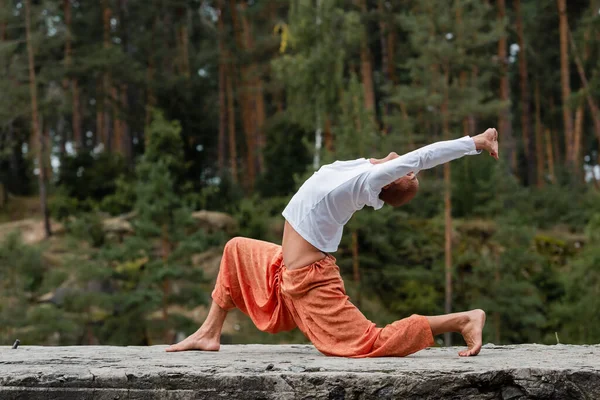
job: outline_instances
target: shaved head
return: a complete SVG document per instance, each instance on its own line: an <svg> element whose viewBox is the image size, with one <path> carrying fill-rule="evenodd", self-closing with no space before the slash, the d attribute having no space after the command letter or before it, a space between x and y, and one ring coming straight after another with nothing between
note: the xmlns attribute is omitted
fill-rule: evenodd
<svg viewBox="0 0 600 400"><path fill-rule="evenodd" d="M379 198L388 204L394 207L398 207L406 204L414 198L419 188L419 182L415 175L408 175L398 179L390 184L385 186L381 191L379 195Z"/></svg>

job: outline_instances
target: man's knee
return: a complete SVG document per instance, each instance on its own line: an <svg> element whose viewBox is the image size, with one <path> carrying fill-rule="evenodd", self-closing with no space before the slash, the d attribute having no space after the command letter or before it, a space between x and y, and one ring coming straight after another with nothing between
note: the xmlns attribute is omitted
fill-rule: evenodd
<svg viewBox="0 0 600 400"><path fill-rule="evenodd" d="M243 247L245 243L248 239L243 237L234 237L227 242L224 248L224 252L225 254L234 253L239 251L241 247Z"/></svg>

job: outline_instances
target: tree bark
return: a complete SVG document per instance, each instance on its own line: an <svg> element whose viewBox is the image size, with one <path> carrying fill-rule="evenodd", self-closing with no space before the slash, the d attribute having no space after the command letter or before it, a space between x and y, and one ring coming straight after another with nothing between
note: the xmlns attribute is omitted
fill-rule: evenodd
<svg viewBox="0 0 600 400"><path fill-rule="evenodd" d="M264 132L263 131L266 118L265 110L263 82L256 61L252 61L247 70L248 87L250 91L248 94L248 106L250 106L250 124L255 147L256 161L258 165L258 174L264 170L264 164L263 151L265 144ZM253 26L246 15L247 5L244 0L241 4L242 11L241 18L244 41L243 47L247 54L251 52L255 47L253 32Z"/></svg>
<svg viewBox="0 0 600 400"><path fill-rule="evenodd" d="M95 137L96 143L94 144L102 143L103 145L105 141L104 134L104 110L103 87L103 77L97 81L96 86L96 139Z"/></svg>
<svg viewBox="0 0 600 400"><path fill-rule="evenodd" d="M363 28L362 32L360 56L361 60L361 74L363 86L365 107L370 113L373 119L375 115L375 99L373 79L373 71L371 58L371 54L368 43L368 30ZM366 0L356 0L357 5L359 6L364 16L368 12Z"/></svg>
<svg viewBox="0 0 600 400"><path fill-rule="evenodd" d="M128 93L128 86L126 83L122 83L118 88L118 103L120 106L119 115L119 131L120 135L119 146L119 151L123 156L129 165L133 165L133 159L132 142L128 120L130 105ZM121 31L122 46L123 52L131 57L132 53L129 43L129 17L128 0L119 0L119 15Z"/></svg>
<svg viewBox="0 0 600 400"><path fill-rule="evenodd" d="M544 187L544 159L542 137L542 128L543 130L541 119L541 104L539 83L536 79L535 84L535 133L536 141L535 139L536 148L537 176L536 183L537 187Z"/></svg>
<svg viewBox="0 0 600 400"><path fill-rule="evenodd" d="M73 138L76 151L84 147L84 143L82 131L82 121L81 114L80 95L78 81L76 78L72 78L71 82L72 98L72 122Z"/></svg>
<svg viewBox="0 0 600 400"><path fill-rule="evenodd" d="M546 127L545 131L545 135L546 151L548 163L548 168L549 180L553 183L555 178L554 169L554 158L552 144L552 135L550 129Z"/></svg>
<svg viewBox="0 0 600 400"><path fill-rule="evenodd" d="M4 207L8 200L8 188L4 184L0 183L0 187L2 191L0 198L0 208ZM7 37L6 32L7 25L5 19L0 19L0 42L6 41ZM9 147L12 147L12 135L13 123L11 119L8 124L9 136L7 139ZM4 0L0 0L0 12L4 10ZM9 174L12 175L15 171L11 168ZM6 145L2 147L7 147ZM11 155L13 153L11 150Z"/></svg>
<svg viewBox="0 0 600 400"><path fill-rule="evenodd" d="M83 142L81 128L80 104L78 83L76 78L70 78L66 77L63 80L63 87L66 95L71 90L72 110L72 131L73 135L72 140L75 150L79 149L83 146ZM68 74L72 64L72 36L71 32L72 28L72 13L71 0L64 0L63 3L66 30L67 30L65 46L65 65Z"/></svg>
<svg viewBox="0 0 600 400"><path fill-rule="evenodd" d="M227 127L226 92L225 84L226 74L226 66L225 47L224 38L225 34L224 21L223 21L225 9L224 0L219 0L218 5L219 14L218 19L218 27L219 65L218 69L219 83L219 123L218 146L218 167L219 175L222 177L224 173L225 165L226 125Z"/></svg>
<svg viewBox="0 0 600 400"><path fill-rule="evenodd" d="M246 167L247 179L244 180L249 191L253 190L256 175L255 164L255 152L256 148L255 139L255 128L256 124L254 118L252 93L248 93L250 80L247 66L240 66L241 80L239 87L239 95L241 106L242 123L245 137L247 150L246 159ZM237 12L237 5L236 0L230 0L230 9L237 46L240 51L244 51L246 47L243 33L242 24L239 20Z"/></svg>
<svg viewBox="0 0 600 400"><path fill-rule="evenodd" d="M510 114L510 106L506 105L499 113L498 127L503 139L501 142L505 145L503 151L508 159L511 172L516 175L517 173L517 163L515 143L512 130ZM500 86L500 99L504 102L510 102L510 88L508 74L507 39L506 34L504 31L498 43L498 60L500 64L501 75ZM497 16L499 23L503 23L506 13L505 0L497 0L498 11Z"/></svg>
<svg viewBox="0 0 600 400"><path fill-rule="evenodd" d="M122 143L123 139L121 130L122 126L119 108L120 108L120 94L115 84L111 86L111 94L113 114L113 135L111 145L114 152L118 154L122 154Z"/></svg>
<svg viewBox="0 0 600 400"><path fill-rule="evenodd" d="M5 41L7 37L7 32L6 34L7 29L7 25L6 20L2 19L1 21L0 19L0 41ZM5 4L4 5L4 0L0 0L0 10L4 10Z"/></svg>
<svg viewBox="0 0 600 400"><path fill-rule="evenodd" d="M573 144L573 160L577 166L581 165L581 154L582 136L584 113L584 103L580 98L575 114ZM575 169L575 173L580 179L581 177L582 169L578 167Z"/></svg>
<svg viewBox="0 0 600 400"><path fill-rule="evenodd" d="M171 291L171 286L170 279L167 278L163 278L162 285L163 298L162 299L162 319L165 325L164 340L165 343L172 343L174 334L172 329L169 328L168 320L169 318L168 308L169 304L169 298ZM169 236L169 228L166 223L161 226L161 258L166 267L168 263L168 259L171 253L171 244Z"/></svg>
<svg viewBox="0 0 600 400"><path fill-rule="evenodd" d="M574 139L572 113L568 103L571 95L569 61L568 38L568 22L566 0L557 0L559 15L560 47L560 51L562 102L563 118L565 133L565 161L569 167L574 168L574 155L573 151Z"/></svg>
<svg viewBox="0 0 600 400"><path fill-rule="evenodd" d="M103 118L102 126L103 130L102 134L104 149L106 151L110 151L112 143L110 124L111 126L110 120L109 105L107 100L109 95L114 98L111 88L111 79L109 71L105 71L103 75L102 84L102 105L103 113L102 120ZM110 38L110 20L112 15L109 0L103 0L103 47L105 50L111 47Z"/></svg>
<svg viewBox="0 0 600 400"><path fill-rule="evenodd" d="M184 77L189 79L190 75L189 52L189 38L187 22L187 9L184 7L178 7L177 9L178 25L176 29L176 41L179 52L178 58L179 60L179 68L180 72Z"/></svg>
<svg viewBox="0 0 600 400"><path fill-rule="evenodd" d="M144 139L145 146L146 144L147 146L149 138L147 133L152 117L152 110L156 104L156 98L153 85L155 73L155 61L154 46L150 46L147 69L146 70L146 103L145 108ZM159 17L155 16L152 28L151 37L151 43L154 43L156 39L156 31L158 28L160 21Z"/></svg>
<svg viewBox="0 0 600 400"><path fill-rule="evenodd" d="M379 26L380 40L382 69L385 85L391 85L391 79L389 71L390 67L389 66L390 61L388 53L387 42L388 27L387 25L385 8L384 4L384 0L378 0ZM390 113L390 104L386 101L383 108L383 128L382 133L386 136L389 132L389 126L387 122L387 118Z"/></svg>
<svg viewBox="0 0 600 400"><path fill-rule="evenodd" d="M536 180L535 141L531 135L530 100L528 75L527 60L527 52L523 29L521 6L520 0L514 0L514 4L516 16L516 22L519 50L520 99L521 101L521 125L524 148L527 164L527 177L529 185L533 185Z"/></svg>
<svg viewBox="0 0 600 400"><path fill-rule="evenodd" d="M234 105L233 84L232 82L234 78L233 69L233 65L230 61L228 65L226 81L227 112L228 125L229 157L230 171L233 183L238 184L237 158L237 147L235 123L235 110Z"/></svg>
<svg viewBox="0 0 600 400"><path fill-rule="evenodd" d="M25 0L25 7L26 39L27 44L30 94L31 98L32 116L32 126L34 136L38 138L39 147L38 152L38 164L39 172L38 176L41 211L44 219L44 228L46 239L51 235L51 230L47 202L47 181L45 164L44 160L45 148L45 142L39 122L38 112L36 79L31 28L31 0Z"/></svg>

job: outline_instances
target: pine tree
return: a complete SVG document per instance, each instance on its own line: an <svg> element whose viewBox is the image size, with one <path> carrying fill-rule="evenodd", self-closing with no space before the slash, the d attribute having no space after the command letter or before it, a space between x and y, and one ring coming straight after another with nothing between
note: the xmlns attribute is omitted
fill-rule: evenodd
<svg viewBox="0 0 600 400"><path fill-rule="evenodd" d="M506 159L509 161L510 168L512 173L517 173L517 158L515 142L512 130L509 100L510 102L510 89L508 72L507 35L504 29L506 22L506 4L505 0L497 0L497 16L498 22L503 28L498 43L498 61L500 68L500 91L499 89L500 99L505 103L499 112L498 125L498 129L502 136L502 149Z"/></svg>
<svg viewBox="0 0 600 400"><path fill-rule="evenodd" d="M202 288L203 278L202 270L191 266L191 256L220 243L220 236L206 234L203 230L198 230L184 201L181 192L177 190L175 177L181 174L183 152L180 134L181 127L177 121L166 121L161 112L154 111L150 127L146 152L136 169L138 180L135 186L136 198L134 209L136 214L132 221L134 234L126 237L120 242L109 241L100 230L98 235L91 237L93 245L97 247L87 259L75 259L66 270L74 272L81 289L72 293L65 307L69 311L79 316L78 324L85 327L84 342L108 344L137 344L170 343L174 341L176 331L190 331L194 323L187 315L190 308L206 303L207 295ZM92 227L96 224L87 222L85 226ZM91 285L100 289L90 290Z"/></svg>
<svg viewBox="0 0 600 400"><path fill-rule="evenodd" d="M31 117L33 135L36 137L39 144L37 162L38 160L38 179L41 210L44 221L44 226L46 237L51 236L51 231L47 197L47 187L48 183L47 176L47 168L45 160L46 148L46 139L39 121L38 110L38 101L36 75L35 70L34 55L31 22L31 0L25 1L25 19L27 47L29 71L29 82L31 105L32 114Z"/></svg>
<svg viewBox="0 0 600 400"><path fill-rule="evenodd" d="M490 80L490 68L477 57L479 51L497 40L500 33L494 25L488 22L487 16L491 11L489 6L477 2L460 0L443 6L435 5L431 2L423 2L415 6L410 13L401 20L410 37L412 48L416 55L406 63L410 71L413 85L398 88L397 99L406 103L410 110L428 113L428 118L438 123L437 138L450 139L459 136L459 125L470 115L489 117L491 113L499 109L499 102L487 97L486 90ZM445 274L446 286L445 313L452 312L452 237L450 164L444 164L445 259ZM475 64L482 73L474 84L468 87L461 83L461 76L466 70L470 70ZM449 343L451 335L447 335L445 342Z"/></svg>
<svg viewBox="0 0 600 400"><path fill-rule="evenodd" d="M567 6L565 0L557 0L559 19L560 41L560 60L562 101L563 121L565 133L565 156L566 163L569 168L574 168L573 150L574 138L572 112L569 105L569 99L571 95L570 73L569 60L568 37L568 23Z"/></svg>

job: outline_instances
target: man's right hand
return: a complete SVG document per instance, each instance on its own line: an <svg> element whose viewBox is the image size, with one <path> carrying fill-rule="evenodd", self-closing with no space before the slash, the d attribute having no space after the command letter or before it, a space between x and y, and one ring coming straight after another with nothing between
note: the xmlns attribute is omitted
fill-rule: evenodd
<svg viewBox="0 0 600 400"><path fill-rule="evenodd" d="M489 128L483 133L473 137L474 142L477 150L484 150L488 152L491 156L498 160L498 133L495 128Z"/></svg>

